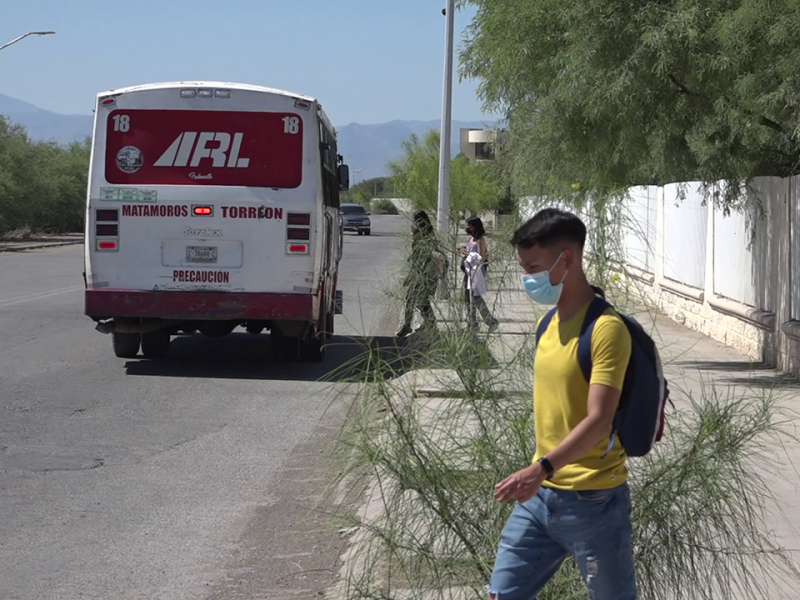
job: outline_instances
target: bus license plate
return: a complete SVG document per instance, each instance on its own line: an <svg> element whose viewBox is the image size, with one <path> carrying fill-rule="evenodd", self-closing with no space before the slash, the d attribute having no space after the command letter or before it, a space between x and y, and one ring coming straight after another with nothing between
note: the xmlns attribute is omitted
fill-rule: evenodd
<svg viewBox="0 0 800 600"><path fill-rule="evenodd" d="M186 246L186 261L192 263L217 263L218 248L215 246Z"/></svg>

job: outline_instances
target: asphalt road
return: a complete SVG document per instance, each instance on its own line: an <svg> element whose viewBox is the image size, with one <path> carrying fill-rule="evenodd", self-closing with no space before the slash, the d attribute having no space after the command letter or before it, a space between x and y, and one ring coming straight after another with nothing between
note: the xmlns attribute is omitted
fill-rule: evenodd
<svg viewBox="0 0 800 600"><path fill-rule="evenodd" d="M323 364L269 363L269 336L239 333L217 340L196 336L173 339L172 356L164 363L114 358L110 338L95 331L92 322L83 315L82 245L0 255L0 600L79 599L169 599L312 598L333 581L343 541L328 517L342 499L317 503L331 476L328 443L338 431L353 388L325 374L358 356L362 336L390 336L398 325L396 315L387 310L383 282L391 283L407 220L402 217L374 217L371 237L347 234L339 282L345 298L344 314L336 316L336 336Z"/></svg>

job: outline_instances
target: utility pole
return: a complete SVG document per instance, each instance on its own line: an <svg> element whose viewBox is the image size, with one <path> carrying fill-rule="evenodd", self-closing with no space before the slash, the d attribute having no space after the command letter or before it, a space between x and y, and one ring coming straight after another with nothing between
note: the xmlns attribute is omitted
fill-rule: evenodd
<svg viewBox="0 0 800 600"><path fill-rule="evenodd" d="M22 35L1 46L0 47L0 51L16 43L29 36L34 35L41 36L48 35L52 35L56 33L53 31L32 31L34 32L29 32Z"/></svg>
<svg viewBox="0 0 800 600"><path fill-rule="evenodd" d="M437 216L437 230L442 241L447 240L449 236L450 206L450 191L451 133L453 62L454 46L454 26L455 0L446 0L446 7L442 12L445 17L445 47L443 93L440 141L439 178ZM449 297L449 290L447 284L448 277L444 277L440 281L436 295L440 299L445 299Z"/></svg>
<svg viewBox="0 0 800 600"><path fill-rule="evenodd" d="M450 173L450 154L452 99L452 78L454 46L454 22L455 0L446 0L446 8L442 11L446 18L445 31L445 48L443 94L440 142L439 177L437 217L437 229L440 235L447 235L449 227Z"/></svg>

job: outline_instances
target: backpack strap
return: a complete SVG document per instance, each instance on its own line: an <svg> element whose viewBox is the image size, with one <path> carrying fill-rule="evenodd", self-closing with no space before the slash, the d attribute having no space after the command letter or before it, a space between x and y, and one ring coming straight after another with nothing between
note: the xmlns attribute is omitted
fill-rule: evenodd
<svg viewBox="0 0 800 600"><path fill-rule="evenodd" d="M592 288L596 295L597 295L603 299L605 299L605 293L603 289L599 287L595 286L589 286Z"/></svg>
<svg viewBox="0 0 800 600"><path fill-rule="evenodd" d="M578 358L580 366L587 383L591 381L592 362L591 351L591 341L594 328L597 320L611 305L606 301L602 292L599 288L593 288L600 293L590 304L583 322L578 343ZM604 458L611 450L614 444L616 432L612 430L609 443L605 453L601 458Z"/></svg>
<svg viewBox="0 0 800 600"><path fill-rule="evenodd" d="M611 306L603 297L598 297L593 300L588 308L583 322L581 327L578 348L578 358L580 366L587 383L591 380L592 363L591 350L591 338L596 320Z"/></svg>
<svg viewBox="0 0 800 600"><path fill-rule="evenodd" d="M598 296L589 308L581 330L581 337L586 333L587 327L592 326L597 317L599 317L606 308L610 306L605 300L605 292L600 288L595 286L591 286ZM549 325L557 311L557 307L554 307L543 316L536 331L536 344L538 344L542 335ZM590 343L588 347L589 351L587 363L581 360L581 366L588 383L590 378L591 368ZM604 307L590 320L592 308L598 301L603 301ZM579 345L579 360L581 355ZM583 367L585 363L588 367ZM591 336L591 330L588 335Z"/></svg>
<svg viewBox="0 0 800 600"><path fill-rule="evenodd" d="M543 334L548 327L551 321L557 310L557 307L554 307L543 316L537 328L536 333L536 345L538 346L540 339Z"/></svg>

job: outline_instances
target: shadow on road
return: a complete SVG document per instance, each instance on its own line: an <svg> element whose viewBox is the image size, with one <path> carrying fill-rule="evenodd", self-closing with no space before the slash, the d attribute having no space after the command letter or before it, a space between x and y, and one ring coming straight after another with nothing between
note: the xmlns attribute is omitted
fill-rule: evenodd
<svg viewBox="0 0 800 600"><path fill-rule="evenodd" d="M139 376L270 380L338 382L343 381L365 381L378 378L389 379L398 377L413 368L414 353L407 350L404 343L392 337L332 336L322 362L279 362L271 359L271 344L269 335L261 334L234 333L223 338L213 339L198 334L173 338L168 358L156 360L140 358L125 363L127 375Z"/></svg>

